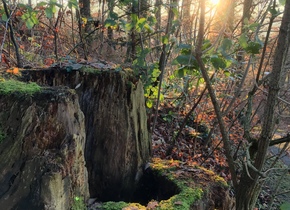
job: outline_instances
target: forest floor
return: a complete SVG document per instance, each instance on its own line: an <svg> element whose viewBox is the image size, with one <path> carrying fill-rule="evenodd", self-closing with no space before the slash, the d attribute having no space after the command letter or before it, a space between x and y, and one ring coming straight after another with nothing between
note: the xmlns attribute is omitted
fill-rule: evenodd
<svg viewBox="0 0 290 210"><path fill-rule="evenodd" d="M194 164L202 166L213 171L222 177L227 181L230 181L231 177L228 168L222 145L220 134L216 130L209 142L207 138L210 128L213 123L214 116L213 112L203 113L200 117L199 115L190 117L180 136L176 141L170 154L167 149L170 148L173 136L177 133L184 117L175 115L174 113L179 113L172 107L164 106L160 108L156 126L154 132L152 133L153 145L153 156L165 159L170 159L183 161L185 164L192 165ZM286 202L290 202L290 173L288 172L290 165L290 158L289 151L286 150L274 165L275 168L279 168L278 170L274 170L269 174L259 198L257 205L257 209L279 209L280 205ZM230 138L232 141L233 152L237 150L239 142L243 140L243 128L237 120L233 125L232 133L230 133ZM280 153L280 151L283 145L277 145L279 146L269 148L269 157L266 164L269 166L275 161L275 156ZM279 133L289 132L289 127L290 123L284 121ZM230 119L228 121L230 124ZM239 160L239 152L238 155Z"/></svg>

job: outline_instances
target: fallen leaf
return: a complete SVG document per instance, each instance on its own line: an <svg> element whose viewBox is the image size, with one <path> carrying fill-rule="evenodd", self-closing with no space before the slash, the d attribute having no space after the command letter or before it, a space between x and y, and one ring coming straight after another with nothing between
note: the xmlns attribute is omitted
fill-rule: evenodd
<svg viewBox="0 0 290 210"><path fill-rule="evenodd" d="M14 75L19 74L19 68L15 67L10 69L9 69L5 72L9 73L14 74Z"/></svg>
<svg viewBox="0 0 290 210"><path fill-rule="evenodd" d="M159 205L157 201L150 201L147 206L146 209L150 210L157 209L155 208Z"/></svg>
<svg viewBox="0 0 290 210"><path fill-rule="evenodd" d="M173 204L180 205L184 204L181 202L183 201L177 201Z"/></svg>

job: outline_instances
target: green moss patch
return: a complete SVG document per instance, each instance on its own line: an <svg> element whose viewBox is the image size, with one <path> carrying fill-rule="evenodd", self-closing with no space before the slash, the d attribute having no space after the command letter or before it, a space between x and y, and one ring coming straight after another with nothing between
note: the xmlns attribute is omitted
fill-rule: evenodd
<svg viewBox="0 0 290 210"><path fill-rule="evenodd" d="M16 92L24 94L32 95L33 94L40 91L41 89L41 87L35 83L27 83L11 79L7 80L2 80L0 83L0 94L8 95Z"/></svg>
<svg viewBox="0 0 290 210"><path fill-rule="evenodd" d="M188 210L200 204L210 208L218 208L225 205L221 203L225 199L228 186L224 179L220 177L213 172L201 167L195 166L190 166L186 165L182 162L173 160L164 160L156 158L152 160L149 168L144 171L143 177L145 181L141 179L143 186L134 194L147 195L151 193L151 200L149 197L145 197L143 201L139 200L133 201L134 203L120 201L120 202L111 202L97 203L88 209L115 210L119 209L126 210L136 209L176 210ZM220 197L216 197L217 194Z"/></svg>

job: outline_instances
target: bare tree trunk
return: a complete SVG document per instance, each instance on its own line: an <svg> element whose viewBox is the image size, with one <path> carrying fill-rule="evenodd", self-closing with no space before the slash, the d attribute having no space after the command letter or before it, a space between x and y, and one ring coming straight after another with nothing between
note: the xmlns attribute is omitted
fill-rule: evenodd
<svg viewBox="0 0 290 210"><path fill-rule="evenodd" d="M242 25L242 29L243 31L244 22L246 19L249 20L251 16L251 9L253 2L253 0L244 0L243 6L243 10Z"/></svg>
<svg viewBox="0 0 290 210"><path fill-rule="evenodd" d="M86 18L87 20L91 17L90 4L90 0L79 0L80 10L81 19L82 18ZM85 32L89 32L90 28L90 24L86 24L84 30ZM89 23L88 21L87 23Z"/></svg>
<svg viewBox="0 0 290 210"><path fill-rule="evenodd" d="M112 49L114 46L113 44L114 32L111 26L110 25L107 29L107 32L108 46L107 52L110 56L112 53ZM115 1L111 0L109 0L107 4L108 6L108 10L110 14L113 13L115 4Z"/></svg>
<svg viewBox="0 0 290 210"><path fill-rule="evenodd" d="M181 9L182 15L182 20L183 36L184 36L186 40L184 41L187 41L191 39L191 23L190 25L191 19L191 13L190 15L191 7L191 0L183 0L182 5L182 11Z"/></svg>
<svg viewBox="0 0 290 210"><path fill-rule="evenodd" d="M255 205L259 193L260 193L262 181L261 173L266 157L268 150L269 145L273 132L274 123L275 115L275 109L280 88L281 88L281 77L283 69L283 66L285 62L289 47L289 41L290 33L289 35L290 12L290 1L288 0L286 2L283 18L280 29L277 46L274 57L274 63L269 85L269 91L265 108L264 113L264 120L262 126L262 130L261 134L257 143L258 147L255 157L254 164L255 169L249 168L249 175L244 169L243 171L239 185L237 189L236 204L236 210L246 210L253 209Z"/></svg>
<svg viewBox="0 0 290 210"><path fill-rule="evenodd" d="M251 9L253 1L254 0L244 0L243 7L243 13L241 25L241 30L243 34L245 31L245 21L250 19L251 15ZM242 50L237 56L237 59L241 64L244 59L244 53ZM242 63L240 67L242 71L242 68L243 70Z"/></svg>
<svg viewBox="0 0 290 210"><path fill-rule="evenodd" d="M222 138L225 150L225 154L227 159L234 187L238 186L237 185L237 179L234 164L233 158L232 156L228 133L223 118L217 98L209 77L208 72L202 59L202 48L204 36L205 22L205 2L202 0L200 0L200 20L197 43L195 55L201 71L203 77L206 83L206 86L208 90L217 118L222 136Z"/></svg>
<svg viewBox="0 0 290 210"><path fill-rule="evenodd" d="M162 0L156 0L155 5L155 12L156 10L155 14L156 20L157 22L155 26L155 31L160 31L161 27L161 10ZM157 33L155 41L155 46L159 46L160 44L160 42L161 38L160 33ZM158 47L157 49L159 49Z"/></svg>

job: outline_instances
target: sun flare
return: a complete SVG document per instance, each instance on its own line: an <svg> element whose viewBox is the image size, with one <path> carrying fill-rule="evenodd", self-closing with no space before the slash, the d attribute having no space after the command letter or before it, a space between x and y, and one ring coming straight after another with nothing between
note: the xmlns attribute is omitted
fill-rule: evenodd
<svg viewBox="0 0 290 210"><path fill-rule="evenodd" d="M216 5L219 3L219 0L210 0L211 4Z"/></svg>

